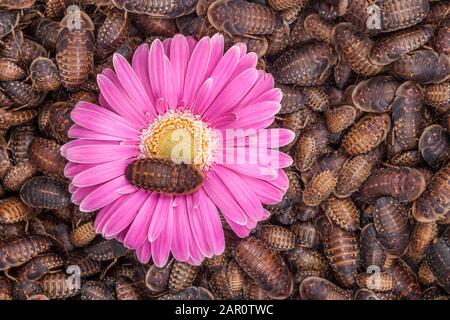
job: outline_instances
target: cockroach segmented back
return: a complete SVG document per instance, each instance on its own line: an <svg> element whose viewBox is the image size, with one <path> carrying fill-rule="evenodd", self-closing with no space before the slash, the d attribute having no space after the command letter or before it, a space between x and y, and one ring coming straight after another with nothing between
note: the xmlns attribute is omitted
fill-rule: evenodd
<svg viewBox="0 0 450 320"><path fill-rule="evenodd" d="M437 237L438 231L438 226L436 222L423 223L421 222L416 222L411 237L406 254L408 258L417 263L425 254L428 247L433 240Z"/></svg>
<svg viewBox="0 0 450 320"><path fill-rule="evenodd" d="M128 36L128 32L129 22L128 14L117 9L113 9L108 12L106 19L98 31L97 38L96 47L96 51L100 58L104 58L110 55L119 47L124 43Z"/></svg>
<svg viewBox="0 0 450 320"><path fill-rule="evenodd" d="M125 174L128 181L132 184L142 188L168 194L188 194L196 191L203 184L203 176L200 170L192 164L176 164L169 160L147 159L137 160L128 166Z"/></svg>
<svg viewBox="0 0 450 320"><path fill-rule="evenodd" d="M296 84L302 86L311 86L323 84L327 79L331 73L331 67L336 63L336 59L333 48L331 46L321 42L313 42L298 49L291 49L282 54L275 62L273 68L274 76L276 80L283 84Z"/></svg>
<svg viewBox="0 0 450 320"><path fill-rule="evenodd" d="M423 192L426 186L426 182L423 175L418 170L407 167L393 167L391 168L381 168L373 171L369 178L367 178L359 190L362 199L367 202L372 202L382 196L390 196L395 198L401 202L411 202L418 198Z"/></svg>
<svg viewBox="0 0 450 320"><path fill-rule="evenodd" d="M319 119L319 114L313 111L308 108L303 108L298 111L291 113L285 116L282 121L282 126L294 132L298 132L299 130L304 129L308 127L314 123Z"/></svg>
<svg viewBox="0 0 450 320"><path fill-rule="evenodd" d="M240 0L217 0L209 6L207 15L210 23L219 31L223 31L228 34L233 35L244 35L248 34L257 35L271 34L284 23L283 22L279 15L272 9L262 5Z"/></svg>
<svg viewBox="0 0 450 320"><path fill-rule="evenodd" d="M450 143L448 138L448 134L443 127L437 124L434 124L424 129L418 141L418 147L421 153L423 159L432 167L439 167L443 162L447 160L450 153Z"/></svg>
<svg viewBox="0 0 450 320"><path fill-rule="evenodd" d="M52 270L60 268L64 266L64 259L60 256L56 254L52 253L46 253L39 255L17 269L18 277L22 282L27 280L32 281L36 281L38 280L47 273L52 271Z"/></svg>
<svg viewBox="0 0 450 320"><path fill-rule="evenodd" d="M89 221L78 226L73 230L70 236L71 241L74 245L76 247L84 247L88 245L89 243L93 241L97 234L95 230L94 225L92 221Z"/></svg>
<svg viewBox="0 0 450 320"><path fill-rule="evenodd" d="M212 300L215 298L213 294L207 289L203 287L198 287L192 286L178 293L168 294L165 295L157 299L160 300Z"/></svg>
<svg viewBox="0 0 450 320"><path fill-rule="evenodd" d="M51 299L63 299L75 296L79 293L81 288L77 287L76 284L71 277L63 272L57 272L55 273L48 273L41 278L38 282L42 287L46 295Z"/></svg>
<svg viewBox="0 0 450 320"><path fill-rule="evenodd" d="M70 205L70 195L66 188L66 186L58 180L44 176L39 176L31 179L24 183L20 190L20 198L29 206L34 208L61 209Z"/></svg>
<svg viewBox="0 0 450 320"><path fill-rule="evenodd" d="M276 87L280 89L283 95L281 103L281 108L278 114L287 114L291 113L296 112L305 107L305 96L302 90L290 87L285 85L277 84Z"/></svg>
<svg viewBox="0 0 450 320"><path fill-rule="evenodd" d="M10 146L12 155L12 159L16 165L21 162L26 162L30 160L29 151L29 146L35 137L36 131L35 126L31 125L24 125L22 126L17 126L12 129L11 134Z"/></svg>
<svg viewBox="0 0 450 320"><path fill-rule="evenodd" d="M450 166L448 165L442 168L435 174L423 193L414 203L412 209L412 215L417 221L425 223L428 222L432 222L445 219L446 214L450 209Z"/></svg>
<svg viewBox="0 0 450 320"><path fill-rule="evenodd" d="M13 286L11 282L8 278L2 276L1 278L0 276L0 301L12 300L14 299L13 294Z"/></svg>
<svg viewBox="0 0 450 320"><path fill-rule="evenodd" d="M450 108L450 82L446 82L444 83L427 85L423 87L425 103L433 108L433 110L440 114L446 113Z"/></svg>
<svg viewBox="0 0 450 320"><path fill-rule="evenodd" d="M450 40L450 19L448 18L447 18L442 21L437 30L435 35L434 36L433 41L434 47L439 54L444 54L448 56L450 53L450 49L448 48L448 44Z"/></svg>
<svg viewBox="0 0 450 320"><path fill-rule="evenodd" d="M169 281L168 285L170 292L179 292L184 290L192 285L198 273L199 269L197 266L190 265L186 263L176 261L173 265L172 269L170 273Z"/></svg>
<svg viewBox="0 0 450 320"><path fill-rule="evenodd" d="M279 226L267 225L262 227L260 233L261 233L260 238L268 244L272 248L278 251L284 251L292 249L295 245L295 235L289 229Z"/></svg>
<svg viewBox="0 0 450 320"><path fill-rule="evenodd" d="M425 18L429 10L429 0L390 0L386 1L380 2L379 7L381 14L381 32L389 32L413 26Z"/></svg>
<svg viewBox="0 0 450 320"><path fill-rule="evenodd" d="M17 197L11 196L0 200L0 223L5 224L13 224L19 222L26 221L32 217L33 211L21 200Z"/></svg>
<svg viewBox="0 0 450 320"><path fill-rule="evenodd" d="M421 47L429 41L433 35L434 31L434 25L422 25L420 26L416 26L389 34L378 41L373 46L369 55L369 58L371 62L377 65L387 65L399 59L406 54Z"/></svg>
<svg viewBox="0 0 450 320"><path fill-rule="evenodd" d="M378 292L388 292L392 290L395 286L395 281L392 276L386 273L371 273L373 274L365 273L360 273L357 277L356 282L360 288L366 288L373 291Z"/></svg>
<svg viewBox="0 0 450 320"><path fill-rule="evenodd" d="M290 28L286 21L279 25L271 34L267 36L268 43L268 47L266 53L268 56L275 55L281 53L285 49L286 49L289 43L290 39Z"/></svg>
<svg viewBox="0 0 450 320"><path fill-rule="evenodd" d="M0 9L0 39L7 35L15 29L19 23L20 17L19 12L13 11L9 11Z"/></svg>
<svg viewBox="0 0 450 320"><path fill-rule="evenodd" d="M320 246L320 242L317 230L313 222L309 220L304 222L298 222L294 224L290 227L291 231L294 233L295 237L297 243L304 247L311 248L317 248Z"/></svg>
<svg viewBox="0 0 450 320"><path fill-rule="evenodd" d="M61 80L58 68L53 61L47 58L43 57L39 57L34 60L31 64L30 69L30 77L33 83L33 88L39 91L53 91L58 89L61 84Z"/></svg>
<svg viewBox="0 0 450 320"><path fill-rule="evenodd" d="M319 235L324 247L325 254L332 268L339 276L343 285L350 287L354 285L356 279L359 251L356 235L352 232L346 231L329 221L325 215L321 215L315 218L316 227L319 231Z"/></svg>
<svg viewBox="0 0 450 320"><path fill-rule="evenodd" d="M271 297L278 299L289 296L293 289L293 281L292 276L289 272L287 267L279 256L262 241L253 237L249 237L239 241L236 245L233 251L233 255L241 268L265 290L266 290Z"/></svg>
<svg viewBox="0 0 450 320"><path fill-rule="evenodd" d="M166 0L153 1L147 0L112 0L112 3L118 8L125 11L134 13L143 14L147 15L151 17L168 18L172 19L181 16L187 15L194 11L196 7L197 1L195 0L176 1Z"/></svg>
<svg viewBox="0 0 450 320"><path fill-rule="evenodd" d="M303 300L351 300L352 298L351 293L337 286L333 283L323 278L315 277L309 277L301 282L299 289L300 295Z"/></svg>
<svg viewBox="0 0 450 320"><path fill-rule="evenodd" d="M308 1L306 0L269 0L268 3L271 7L275 9L280 11L288 9L294 7L299 7L304 8Z"/></svg>
<svg viewBox="0 0 450 320"><path fill-rule="evenodd" d="M315 176L309 181L305 187L302 197L304 203L309 206L316 206L320 205L323 201L327 199L328 197L333 191L337 184L337 176L332 172L328 170L324 170Z"/></svg>
<svg viewBox="0 0 450 320"><path fill-rule="evenodd" d="M433 274L437 279L437 280L446 291L447 293L450 292L449 275L448 271L450 266L450 248L449 239L439 238L434 241L428 248L426 258L427 263L431 270Z"/></svg>
<svg viewBox="0 0 450 320"><path fill-rule="evenodd" d="M107 287L105 285L98 281L86 281L88 282L84 283L80 291L82 300L115 300L113 293L109 291Z"/></svg>
<svg viewBox="0 0 450 320"><path fill-rule="evenodd" d="M118 258L124 256L128 251L121 243L114 239L110 240L103 240L92 244L85 250L89 258L90 258L96 261L106 261Z"/></svg>
<svg viewBox="0 0 450 320"><path fill-rule="evenodd" d="M0 80L3 81L7 81L20 80L26 77L26 73L24 69L11 60L3 58L0 58Z"/></svg>
<svg viewBox="0 0 450 320"><path fill-rule="evenodd" d="M60 30L58 34L56 46L56 59L60 73L62 84L68 88L77 88L81 87L88 77L92 69L94 56L95 44L95 40L93 32L95 28L93 23L88 15L77 7L72 7L64 18L60 21Z"/></svg>
<svg viewBox="0 0 450 320"><path fill-rule="evenodd" d="M100 261L92 260L94 259L89 258L87 254L80 252L76 251L70 253L66 260L66 263L65 267L71 266L75 265L79 267L80 271L80 277L89 277L96 274L100 273L102 270L102 266Z"/></svg>
<svg viewBox="0 0 450 320"><path fill-rule="evenodd" d="M390 267L386 269L386 273L390 275L394 280L396 284L392 291L396 295L403 299L411 300L415 300L420 299L421 295L420 287L416 275L406 263L400 259L396 259Z"/></svg>
<svg viewBox="0 0 450 320"><path fill-rule="evenodd" d="M349 127L354 123L356 117L357 111L353 106L349 105L338 106L334 107L330 110L325 113L325 118L328 130L332 133L339 133L343 131Z"/></svg>
<svg viewBox="0 0 450 320"><path fill-rule="evenodd" d="M390 197L380 197L375 204L375 210L373 214L374 225L377 232L379 241L385 250L385 252L393 256L399 257L403 255L408 245L410 237L410 225L404 209L397 200Z"/></svg>
<svg viewBox="0 0 450 320"><path fill-rule="evenodd" d="M344 230L349 231L355 231L359 226L360 219L359 216L359 210L350 198L344 198L342 199L332 196L325 202L325 213L329 219L330 219L337 225Z"/></svg>
<svg viewBox="0 0 450 320"><path fill-rule="evenodd" d="M0 4L1 7L11 10L20 9L26 9L32 7L36 1L37 0L2 0Z"/></svg>
<svg viewBox="0 0 450 320"><path fill-rule="evenodd" d="M49 250L52 245L51 241L48 237L42 236L34 235L21 238L14 239L6 243L2 243L0 246L0 270L7 270L13 267L19 266L25 263L33 258L38 255Z"/></svg>
<svg viewBox="0 0 450 320"><path fill-rule="evenodd" d="M14 105L23 108L33 108L39 105L42 101L44 97L44 94L32 89L31 85L24 82L18 81L0 81L0 87L5 94L10 98ZM28 111L24 110L23 112Z"/></svg>
<svg viewBox="0 0 450 320"><path fill-rule="evenodd" d="M360 254L362 266L367 270L374 268L378 268L379 270L383 270L388 260L387 256L378 238L377 231L373 223L369 223L361 230L360 239Z"/></svg>
<svg viewBox="0 0 450 320"><path fill-rule="evenodd" d="M37 172L37 168L33 163L29 162L21 162L16 165L8 169L4 177L2 182L5 189L9 191L19 191L25 182L34 176Z"/></svg>
<svg viewBox="0 0 450 320"><path fill-rule="evenodd" d="M51 177L60 178L64 179L64 168L67 162L65 158L60 154L60 146L55 141L43 138L36 137L32 142L29 147L29 152L31 161L35 164L38 169L43 172L47 175Z"/></svg>
<svg viewBox="0 0 450 320"><path fill-rule="evenodd" d="M388 114L384 113L379 114L372 114L364 117L351 127L342 140L341 145L348 154L354 156L366 153L377 147L386 137L391 128L391 120Z"/></svg>
<svg viewBox="0 0 450 320"><path fill-rule="evenodd" d="M430 50L416 50L403 56L389 65L391 73L396 76L405 80L409 80L417 82L421 84L425 84L447 80L450 76L450 59L447 55L441 54L442 55Z"/></svg>
<svg viewBox="0 0 450 320"><path fill-rule="evenodd" d="M352 90L352 100L355 107L364 112L379 112L377 113L385 112L390 110L392 101L394 100L396 91L400 84L400 82L389 76L376 76L361 82Z"/></svg>
<svg viewBox="0 0 450 320"><path fill-rule="evenodd" d="M48 50L55 50L56 48L57 37L59 30L59 24L55 21L46 17L42 17L37 19L31 24L30 29L32 29L33 35L36 40L44 47ZM47 6L48 9L48 3Z"/></svg>
<svg viewBox="0 0 450 320"><path fill-rule="evenodd" d="M332 43L332 31L334 27L333 23L323 18L318 14L311 14L306 17L304 21L304 27L306 32L309 33L312 38L328 43Z"/></svg>
<svg viewBox="0 0 450 320"><path fill-rule="evenodd" d="M330 105L331 101L329 96L323 87L306 87L304 90L305 95L306 99L305 105L311 109L315 111L322 112L328 109Z"/></svg>
<svg viewBox="0 0 450 320"><path fill-rule="evenodd" d="M117 299L118 300L143 300L142 294L141 294L139 289L132 281L132 280L122 277L121 277L115 281L115 291Z"/></svg>

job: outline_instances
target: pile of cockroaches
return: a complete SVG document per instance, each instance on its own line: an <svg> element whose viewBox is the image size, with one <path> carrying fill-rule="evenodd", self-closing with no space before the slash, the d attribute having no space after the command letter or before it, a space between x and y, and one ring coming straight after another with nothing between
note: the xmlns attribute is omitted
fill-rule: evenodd
<svg viewBox="0 0 450 320"><path fill-rule="evenodd" d="M322 299L448 299L450 291L450 166L448 162L450 147L450 2L425 0L251 0L0 0L0 198L0 299ZM60 146L68 141L71 108L80 100L96 102L99 93L94 76L112 65L112 53L117 52L130 59L138 44L172 36L178 32L199 38L221 32L228 47L243 41L259 58L258 68L271 72L283 94L282 107L274 125L294 130L297 139L284 149L294 158L294 164L287 172L291 187L281 203L267 208L273 216L258 225L250 237L238 240L225 225L227 244L225 253L206 260L201 267L171 260L164 268L138 263L133 254L115 240L105 240L96 234L93 225L94 213L83 213L71 201L63 171L66 161L60 154ZM78 28L70 28L74 5L81 9ZM132 170L144 170L144 163Z"/></svg>

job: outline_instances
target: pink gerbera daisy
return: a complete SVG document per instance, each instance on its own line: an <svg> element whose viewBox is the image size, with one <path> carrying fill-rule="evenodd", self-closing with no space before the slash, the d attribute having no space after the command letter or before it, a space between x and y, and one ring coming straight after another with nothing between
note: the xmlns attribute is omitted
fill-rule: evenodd
<svg viewBox="0 0 450 320"><path fill-rule="evenodd" d="M176 260L198 265L205 258L224 252L225 242L219 210L233 231L240 237L246 237L259 221L266 219L269 214L261 205L278 203L288 188L288 181L283 169L291 164L291 157L274 149L292 142L293 133L285 129L268 129L280 107L281 91L275 88L272 76L256 69L257 55L246 52L245 44L237 44L224 53L224 40L220 34L197 41L177 34L174 38L161 42L155 39L150 48L144 43L135 52L130 65L122 55L114 54L113 61L115 71L106 68L97 78L101 93L99 99L100 106L86 102L79 102L70 114L74 122L68 136L75 139L62 147L61 152L69 161L64 174L71 179L70 190L73 202L86 212L99 210L95 223L96 231L107 238L116 238L129 248L135 250L139 260L146 263L151 257L157 266L164 266L171 253ZM178 128L188 133L194 142L188 149L193 152L188 157L204 176L202 185L194 193L170 195L139 188L128 181L125 175L128 165L137 159L150 158L173 160L173 150L180 141L173 138Z"/></svg>

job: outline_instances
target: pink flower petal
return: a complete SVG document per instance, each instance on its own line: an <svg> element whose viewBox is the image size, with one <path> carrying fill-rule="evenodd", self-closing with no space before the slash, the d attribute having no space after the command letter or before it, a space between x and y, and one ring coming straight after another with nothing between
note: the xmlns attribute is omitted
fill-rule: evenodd
<svg viewBox="0 0 450 320"><path fill-rule="evenodd" d="M155 241L159 237L161 233L164 228L169 213L172 214L173 208L173 197L161 194L156 205L152 220L149 227L148 234L148 240L151 242Z"/></svg>
<svg viewBox="0 0 450 320"><path fill-rule="evenodd" d="M129 196L129 195L124 196L122 194L121 196L111 203L105 206L101 209L97 215L94 223L94 227L97 233L102 234L103 234L103 229L105 225L116 211L124 202L128 200Z"/></svg>
<svg viewBox="0 0 450 320"><path fill-rule="evenodd" d="M131 105L131 108L134 108L137 114L143 115L147 112L152 114L156 116L152 103L147 94L146 91L138 77L128 62L122 55L118 54L113 54L113 60L114 68L116 72L118 78L130 97L136 104Z"/></svg>
<svg viewBox="0 0 450 320"><path fill-rule="evenodd" d="M163 40L162 45L163 43L164 52L167 57L171 56L170 55L170 51L172 39L170 38Z"/></svg>
<svg viewBox="0 0 450 320"><path fill-rule="evenodd" d="M251 53L246 54L242 57L241 57L232 77L233 78L237 77L238 76L244 71L250 68L254 69L255 70L258 60L257 54L253 52L249 52Z"/></svg>
<svg viewBox="0 0 450 320"><path fill-rule="evenodd" d="M251 129L235 131L230 131L233 133L228 136L226 131L222 131L223 142L222 142L224 146L234 147L235 146L244 147L252 145L253 146L257 145L260 148L278 148L285 145L289 144L295 138L295 134L291 131L287 129L281 128L272 128L268 129Z"/></svg>
<svg viewBox="0 0 450 320"><path fill-rule="evenodd" d="M171 63L168 57L164 55L164 60L166 75L165 98L165 99L171 108L175 110L178 105L178 98L177 100L178 93L175 88Z"/></svg>
<svg viewBox="0 0 450 320"><path fill-rule="evenodd" d="M266 180L274 180L278 175L277 171L272 167L268 165L262 164L229 164L225 163L221 165L239 174L242 174L256 178Z"/></svg>
<svg viewBox="0 0 450 320"><path fill-rule="evenodd" d="M245 225L249 222L245 213L239 205L234 198L232 194L225 185L220 177L212 169L208 173L206 177L203 185L203 189L207 193L208 197L212 200L225 216L226 216L231 220L241 225Z"/></svg>
<svg viewBox="0 0 450 320"><path fill-rule="evenodd" d="M203 82L210 57L211 51L211 42L209 38L203 37L197 44L190 58L187 68L184 88L183 93L183 99L188 106L192 106L193 101L194 103L194 98L198 90Z"/></svg>
<svg viewBox="0 0 450 320"><path fill-rule="evenodd" d="M216 33L211 39L211 53L208 65L205 76L205 78L210 77L212 73L223 56L224 48L224 38L222 34Z"/></svg>
<svg viewBox="0 0 450 320"><path fill-rule="evenodd" d="M166 98L166 92L167 72L165 66L165 58L164 49L162 44L160 40L156 39L151 45L149 53L149 61L148 66L149 78L152 85L153 94L156 100L160 98Z"/></svg>
<svg viewBox="0 0 450 320"><path fill-rule="evenodd" d="M149 50L148 43L144 43L137 48L133 56L132 61L132 67L143 86L148 96L151 101L153 106L155 102L155 98L153 94L151 83L149 77L148 70L148 66L149 58L148 60ZM157 114L155 109L154 112L150 111L151 114Z"/></svg>
<svg viewBox="0 0 450 320"><path fill-rule="evenodd" d="M192 213L187 211L186 202L185 196L179 196L174 200L179 204L173 208L173 222L172 249L172 253L175 259L179 261L187 261L189 258L189 238L186 231L186 228L189 224L188 215Z"/></svg>
<svg viewBox="0 0 450 320"><path fill-rule="evenodd" d="M276 204L283 199L284 192L278 188L274 186L267 181L247 176L242 177L248 187L255 193L260 201L264 204Z"/></svg>
<svg viewBox="0 0 450 320"><path fill-rule="evenodd" d="M69 178L72 178L85 170L89 169L98 165L99 164L81 164L70 162L68 162L65 167L64 171L64 175Z"/></svg>
<svg viewBox="0 0 450 320"><path fill-rule="evenodd" d="M151 243L151 247L153 260L156 266L161 267L165 265L169 257L170 252L173 242L173 208L172 208L166 212L167 217L166 222L163 227L163 229L158 237ZM172 201L166 201L172 206ZM151 220L153 221L155 217Z"/></svg>
<svg viewBox="0 0 450 320"><path fill-rule="evenodd" d="M282 93L280 89L278 88L274 88L268 91L267 91L261 95L256 99L255 99L253 103L255 104L261 102L273 101L274 102L281 103L282 97Z"/></svg>
<svg viewBox="0 0 450 320"><path fill-rule="evenodd" d="M130 248L135 249L141 247L145 243L150 243L148 240L148 233L150 224L154 211L156 205L159 197L159 193L154 192L147 195L147 199L140 209L137 215L132 223L125 239L124 240L124 245Z"/></svg>
<svg viewBox="0 0 450 320"><path fill-rule="evenodd" d="M277 114L281 107L279 103L267 101L266 102L262 102L251 105L236 112L237 118L238 118L233 127L237 128L240 127L245 127L251 124L262 120L268 118L272 117Z"/></svg>
<svg viewBox="0 0 450 320"><path fill-rule="evenodd" d="M132 161L128 160L121 160L112 161L87 169L80 173L75 176L72 181L73 184L78 187L86 187L95 185L106 182L119 176L125 174L125 171L128 165Z"/></svg>
<svg viewBox="0 0 450 320"><path fill-rule="evenodd" d="M135 146L111 145L104 144L96 145L90 143L85 145L73 147L66 150L65 156L69 161L81 163L101 163L106 161L119 160L131 158L137 156L140 150Z"/></svg>
<svg viewBox="0 0 450 320"><path fill-rule="evenodd" d="M112 202L121 196L121 195L116 192L117 189L129 183L124 176L120 176L103 184L97 188L88 195L84 199L80 204L80 210L82 211L91 212L99 209Z"/></svg>
<svg viewBox="0 0 450 320"><path fill-rule="evenodd" d="M252 88L248 93L241 101L235 109L236 111L254 103L257 98L274 87L274 82L273 77L267 74L264 71L260 70L258 72L258 78Z"/></svg>
<svg viewBox="0 0 450 320"><path fill-rule="evenodd" d="M136 250L136 255L138 259L141 263L146 264L148 263L151 257L151 246L150 242L145 242L143 245Z"/></svg>
<svg viewBox="0 0 450 320"><path fill-rule="evenodd" d="M109 220L105 225L103 229L103 234L107 237L112 237L117 235L121 232L126 228L129 227L137 215L141 207L144 203L147 198L146 191L142 189L130 195L127 201L124 202L111 216Z"/></svg>
<svg viewBox="0 0 450 320"><path fill-rule="evenodd" d="M181 100L183 96L184 84L187 68L190 56L189 48L188 43L185 37L179 34L178 34L173 37L171 44L170 57L170 61L172 66L173 80L177 101Z"/></svg>
<svg viewBox="0 0 450 320"><path fill-rule="evenodd" d="M123 139L121 138L108 135L99 133L85 128L80 126L76 124L72 125L68 132L68 137L70 138L83 139L89 139L107 141L122 141Z"/></svg>
<svg viewBox="0 0 450 320"><path fill-rule="evenodd" d="M234 232L238 237L243 238L248 237L251 231L248 227L241 225L238 224L229 219L225 216L224 217L225 219L228 224Z"/></svg>
<svg viewBox="0 0 450 320"><path fill-rule="evenodd" d="M72 192L71 199L71 201L75 204L79 205L86 197L88 195L95 190L98 186L91 186L93 187L78 188Z"/></svg>

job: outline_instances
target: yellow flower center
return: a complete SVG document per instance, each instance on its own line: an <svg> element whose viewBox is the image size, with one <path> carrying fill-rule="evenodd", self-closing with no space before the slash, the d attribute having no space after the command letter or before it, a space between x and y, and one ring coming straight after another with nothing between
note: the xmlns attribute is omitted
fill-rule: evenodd
<svg viewBox="0 0 450 320"><path fill-rule="evenodd" d="M142 156L148 158L154 158L171 160L177 163L190 163L198 166L198 168L203 169L211 163L212 153L213 137L212 130L202 121L189 112L182 112L170 111L156 118L148 128L143 130L141 138L141 147Z"/></svg>

